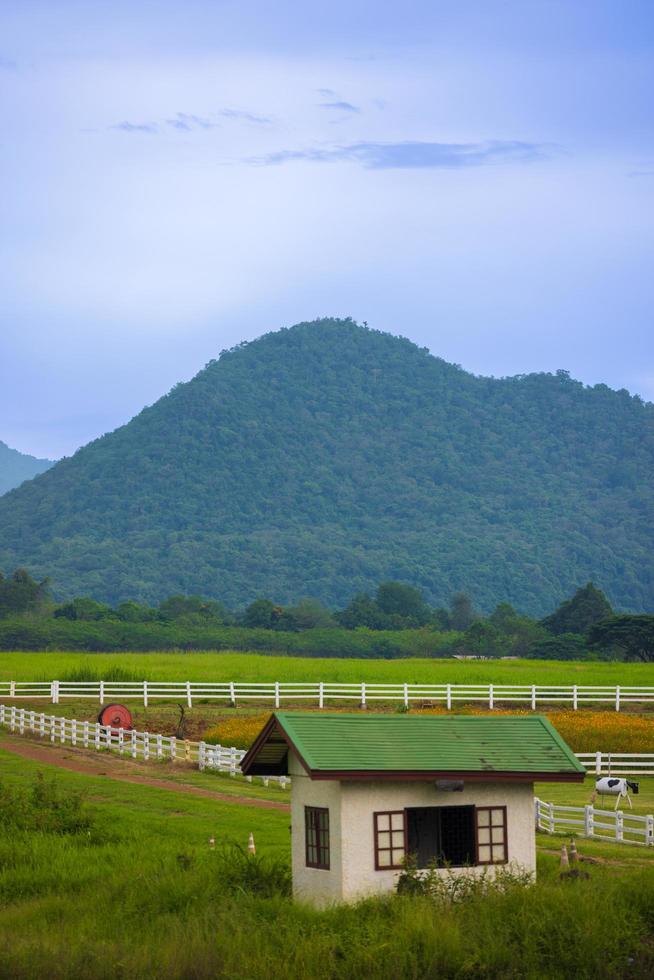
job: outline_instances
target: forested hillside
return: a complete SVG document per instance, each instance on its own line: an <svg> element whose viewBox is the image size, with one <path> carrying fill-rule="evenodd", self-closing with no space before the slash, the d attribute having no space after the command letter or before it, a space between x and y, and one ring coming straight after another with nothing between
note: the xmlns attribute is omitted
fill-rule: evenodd
<svg viewBox="0 0 654 980"><path fill-rule="evenodd" d="M27 454L23 454L12 448L0 440L0 495L18 486L23 482L43 472L53 465L52 461L45 459L40 459Z"/></svg>
<svg viewBox="0 0 654 980"><path fill-rule="evenodd" d="M50 575L58 598L83 594L114 602L127 598L153 603L174 592L214 595L235 608L263 594L283 603L309 595L335 607L387 578L416 584L435 606L463 588L483 612L506 600L530 615L544 615L588 578L604 590L615 607L628 611L651 609L654 592L654 406L600 384L589 389L562 372L497 379L475 377L402 339L359 327L351 321L320 320L273 333L229 351L118 430L94 442L0 500L0 569L25 565L36 576Z"/></svg>

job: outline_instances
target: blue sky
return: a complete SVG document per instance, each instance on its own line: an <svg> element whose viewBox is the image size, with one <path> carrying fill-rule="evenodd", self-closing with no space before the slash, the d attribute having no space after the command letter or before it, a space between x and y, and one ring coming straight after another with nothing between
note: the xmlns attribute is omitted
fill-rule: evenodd
<svg viewBox="0 0 654 980"><path fill-rule="evenodd" d="M124 422L179 381L188 379L222 349L275 328L323 315L349 316L405 336L476 373L502 375L563 368L587 383L604 382L654 400L654 364L652 359L654 151L651 98L654 87L654 7L650 2L583 0L350 2L110 0L0 0L0 439L23 451L55 458Z"/></svg>

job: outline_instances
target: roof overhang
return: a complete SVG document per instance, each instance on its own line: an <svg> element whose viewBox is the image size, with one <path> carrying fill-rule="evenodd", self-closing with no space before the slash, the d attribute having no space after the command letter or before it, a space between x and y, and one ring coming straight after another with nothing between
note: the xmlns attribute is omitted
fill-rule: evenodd
<svg viewBox="0 0 654 980"><path fill-rule="evenodd" d="M344 770L312 769L285 730L279 719L273 714L241 762L241 770L246 775L288 775L288 749L293 751L309 777L314 780L432 782L438 779L454 779L472 782L504 782L523 783L546 782L581 783L585 779L586 771L545 772L523 771L479 770L456 771L452 770Z"/></svg>

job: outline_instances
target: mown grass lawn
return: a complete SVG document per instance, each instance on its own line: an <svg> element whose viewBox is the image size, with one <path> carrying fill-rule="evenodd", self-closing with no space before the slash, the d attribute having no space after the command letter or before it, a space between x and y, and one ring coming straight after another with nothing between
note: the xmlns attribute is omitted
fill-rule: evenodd
<svg viewBox="0 0 654 980"><path fill-rule="evenodd" d="M127 672L130 678L167 681L237 681L242 682L289 681L446 683L479 684L493 683L551 685L619 685L654 686L654 664L631 663L522 660L459 661L451 659L429 659L407 658L387 660L290 657L235 652L173 653L152 651L147 653L0 652L0 680L50 680L79 675L93 679L106 677L116 669Z"/></svg>

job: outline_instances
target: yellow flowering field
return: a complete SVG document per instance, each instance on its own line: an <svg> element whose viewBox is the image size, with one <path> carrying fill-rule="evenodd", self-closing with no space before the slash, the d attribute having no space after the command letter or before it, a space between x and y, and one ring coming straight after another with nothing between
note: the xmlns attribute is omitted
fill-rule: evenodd
<svg viewBox="0 0 654 980"><path fill-rule="evenodd" d="M643 753L654 752L654 721L643 716L607 711L585 711L561 710L547 713L547 717L574 751L581 752L603 751ZM271 714L267 712L244 716L237 715L221 721L204 733L204 741L248 749ZM491 711L472 708L461 708L458 713L483 714L530 714L528 711ZM439 708L415 709L416 713L447 713L445 709Z"/></svg>
<svg viewBox="0 0 654 980"><path fill-rule="evenodd" d="M548 713L547 717L569 745L577 752L607 751L633 753L654 753L654 721L644 716L605 711L599 712L569 710Z"/></svg>
<svg viewBox="0 0 654 980"><path fill-rule="evenodd" d="M245 716L236 716L224 719L215 726L206 731L203 738L206 742L244 749L248 749L270 716L271 710L264 713Z"/></svg>

